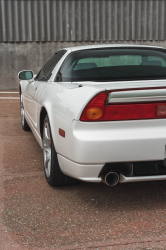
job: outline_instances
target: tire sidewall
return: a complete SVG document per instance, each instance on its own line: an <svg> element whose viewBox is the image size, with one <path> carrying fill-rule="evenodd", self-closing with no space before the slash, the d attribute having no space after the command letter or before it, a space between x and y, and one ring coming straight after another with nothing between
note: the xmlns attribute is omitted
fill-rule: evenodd
<svg viewBox="0 0 166 250"><path fill-rule="evenodd" d="M21 119L21 124L24 131L30 131L30 128L26 120L25 115L25 108L24 110L24 124L23 126L22 121ZM23 103L22 94L21 90L20 89L20 117L21 115L21 102L23 106L24 107ZM22 98L22 102L21 100Z"/></svg>

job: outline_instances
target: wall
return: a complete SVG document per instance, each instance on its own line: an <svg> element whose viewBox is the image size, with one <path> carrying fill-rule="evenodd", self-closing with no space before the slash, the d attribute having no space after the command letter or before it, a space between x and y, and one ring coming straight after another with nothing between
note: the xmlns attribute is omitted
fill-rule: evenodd
<svg viewBox="0 0 166 250"><path fill-rule="evenodd" d="M0 0L0 42L18 42L37 41L41 42L52 41L106 41L119 41L152 40L161 41L166 39L166 31L165 27L166 17L166 0Z"/></svg>
<svg viewBox="0 0 166 250"><path fill-rule="evenodd" d="M146 44L157 45L166 47L166 0L0 0L0 70L1 74L0 81L0 89L17 89L18 85L17 72L23 69L32 69L36 73L50 56L58 50L65 47L83 44L106 43L117 43Z"/></svg>

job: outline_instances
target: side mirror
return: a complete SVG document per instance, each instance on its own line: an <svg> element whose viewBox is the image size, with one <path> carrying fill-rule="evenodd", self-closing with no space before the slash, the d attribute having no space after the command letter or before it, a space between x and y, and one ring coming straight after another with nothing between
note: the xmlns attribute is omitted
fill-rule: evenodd
<svg viewBox="0 0 166 250"><path fill-rule="evenodd" d="M33 71L29 71L23 70L25 71L20 71L18 74L18 78L21 80L30 80L34 78L34 74Z"/></svg>

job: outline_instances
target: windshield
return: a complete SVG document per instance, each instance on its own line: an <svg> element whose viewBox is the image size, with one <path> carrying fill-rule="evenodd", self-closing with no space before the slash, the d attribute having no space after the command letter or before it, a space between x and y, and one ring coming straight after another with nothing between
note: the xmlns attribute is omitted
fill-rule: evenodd
<svg viewBox="0 0 166 250"><path fill-rule="evenodd" d="M164 49L159 49L131 48L108 48L104 49L98 49L84 50L71 53L66 59L61 68L59 73L60 81L66 82L67 81L73 82L74 81L107 81L130 80L157 79L166 79L166 55Z"/></svg>

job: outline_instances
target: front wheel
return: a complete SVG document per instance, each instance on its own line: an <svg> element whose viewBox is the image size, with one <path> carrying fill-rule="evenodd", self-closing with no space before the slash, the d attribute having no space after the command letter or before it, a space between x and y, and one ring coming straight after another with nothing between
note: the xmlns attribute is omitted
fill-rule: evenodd
<svg viewBox="0 0 166 250"><path fill-rule="evenodd" d="M21 121L22 127L24 131L30 131L30 128L26 120L25 116L25 112L23 104L23 99L21 91L20 94L20 109Z"/></svg>
<svg viewBox="0 0 166 250"><path fill-rule="evenodd" d="M76 180L70 177L65 175L61 170L58 161L57 154L55 150L54 144L52 138L51 130L49 120L47 115L44 120L43 127L43 153L44 167L46 179L49 185L54 186L63 186L75 184Z"/></svg>

